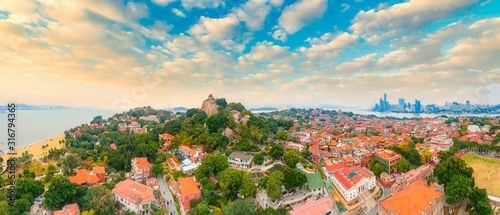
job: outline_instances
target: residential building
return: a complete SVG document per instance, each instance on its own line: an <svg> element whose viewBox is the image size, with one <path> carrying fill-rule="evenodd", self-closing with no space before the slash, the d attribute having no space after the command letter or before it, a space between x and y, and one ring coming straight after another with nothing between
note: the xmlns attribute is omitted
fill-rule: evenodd
<svg viewBox="0 0 500 215"><path fill-rule="evenodd" d="M207 155L198 150L191 149L190 147L184 146L180 146L179 148L179 152L185 159L189 159L193 162L201 162L201 159Z"/></svg>
<svg viewBox="0 0 500 215"><path fill-rule="evenodd" d="M131 163L133 175L134 180L137 181L145 182L147 178L149 178L151 175L151 171L152 165L148 162L147 158L143 157L137 157L133 159L132 159Z"/></svg>
<svg viewBox="0 0 500 215"><path fill-rule="evenodd" d="M200 183L196 182L193 177L189 177L187 178L179 178L178 181L178 192L180 193L181 201L183 207L186 212L190 209L190 201L194 199L201 201L201 192L199 188L201 186Z"/></svg>
<svg viewBox="0 0 500 215"><path fill-rule="evenodd" d="M443 208L444 202L444 193L437 190L435 186L428 187L425 182L421 180L417 180L409 185L404 185L400 191L393 191L391 196L379 202L378 201L379 209L378 214L385 215L390 215L394 214L403 215L419 215L423 214L430 215L439 215L444 214Z"/></svg>
<svg viewBox="0 0 500 215"><path fill-rule="evenodd" d="M382 167L384 167L384 172L386 172L388 174L395 172L393 168L394 165L398 163L401 159L401 155L389 150L385 150L375 154L374 159L375 159L379 162Z"/></svg>
<svg viewBox="0 0 500 215"><path fill-rule="evenodd" d="M448 150L452 147L454 143L452 139L448 137L444 136L435 136L437 137L433 137L430 142L431 146L431 148L436 150L439 151L444 151Z"/></svg>
<svg viewBox="0 0 500 215"><path fill-rule="evenodd" d="M76 170L76 176L72 176L68 178L72 183L80 184L81 185L85 185L91 188L96 187L98 184L100 180L96 175L89 171L85 169L79 169L81 170Z"/></svg>
<svg viewBox="0 0 500 215"><path fill-rule="evenodd" d="M292 208L292 211L288 212L292 215L328 215L332 214L333 208L328 198L323 197L323 198L317 200L313 200L309 198L307 198L306 203Z"/></svg>
<svg viewBox="0 0 500 215"><path fill-rule="evenodd" d="M253 156L250 154L243 153L238 151L234 151L228 156L228 160L230 165L231 166L238 169L247 169L251 167L251 164L253 160Z"/></svg>
<svg viewBox="0 0 500 215"><path fill-rule="evenodd" d="M98 183L102 183L106 182L106 180L105 167L93 167L93 174L95 174L99 180Z"/></svg>
<svg viewBox="0 0 500 215"><path fill-rule="evenodd" d="M371 171L365 168L360 167L356 166L350 167L342 167L346 165L339 164L329 167L324 167L324 171L328 179L332 181L332 182L340 193L348 202L352 202L362 193L368 191L373 188L376 184L376 178Z"/></svg>
<svg viewBox="0 0 500 215"><path fill-rule="evenodd" d="M136 213L134 214L149 214L151 204L154 198L153 189L150 187L134 181L127 178L126 180L119 182L112 191L115 197L115 199L118 203L123 211L131 211Z"/></svg>
<svg viewBox="0 0 500 215"><path fill-rule="evenodd" d="M73 204L67 205L62 208L62 210L56 211L54 211L54 215L79 215L80 213L80 211L77 203L75 203Z"/></svg>

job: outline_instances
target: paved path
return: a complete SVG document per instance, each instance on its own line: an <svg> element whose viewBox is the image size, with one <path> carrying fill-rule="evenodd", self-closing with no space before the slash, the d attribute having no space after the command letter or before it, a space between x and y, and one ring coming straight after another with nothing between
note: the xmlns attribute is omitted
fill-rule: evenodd
<svg viewBox="0 0 500 215"><path fill-rule="evenodd" d="M158 177L158 180L160 185L160 189L163 196L167 205L168 213L170 215L179 215L179 214L176 207L175 202L171 193L166 183L162 174L161 173Z"/></svg>

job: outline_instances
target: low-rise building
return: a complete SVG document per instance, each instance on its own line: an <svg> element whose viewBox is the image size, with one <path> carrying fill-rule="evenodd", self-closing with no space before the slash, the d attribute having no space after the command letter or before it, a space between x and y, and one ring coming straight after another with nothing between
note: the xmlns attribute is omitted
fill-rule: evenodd
<svg viewBox="0 0 500 215"><path fill-rule="evenodd" d="M375 187L376 183L376 177L368 169L356 166L350 167L346 167L342 168L342 165L338 164L333 168L324 167L325 173L340 193L348 202L352 202L362 193L370 190Z"/></svg>
<svg viewBox="0 0 500 215"><path fill-rule="evenodd" d="M67 205L62 208L62 210L54 211L54 215L79 215L80 213L80 211L77 203L72 204L68 205Z"/></svg>
<svg viewBox="0 0 500 215"><path fill-rule="evenodd" d="M138 214L147 214L151 211L150 207L152 202L154 198L153 189L150 187L134 181L129 179L127 179L118 183L112 191L115 197L115 199L120 205L122 210L125 211L129 210Z"/></svg>
<svg viewBox="0 0 500 215"><path fill-rule="evenodd" d="M292 208L292 211L288 212L292 215L327 215L332 214L333 208L328 198L323 197L323 198L317 200L313 200L309 198L306 201L306 203Z"/></svg>
<svg viewBox="0 0 500 215"><path fill-rule="evenodd" d="M181 201L183 207L186 212L190 209L190 201L194 199L201 200L201 192L199 188L201 186L200 183L196 182L193 177L189 177L187 178L179 178L178 181L178 192L180 193Z"/></svg>
<svg viewBox="0 0 500 215"><path fill-rule="evenodd" d="M135 181L145 182L151 175L151 171L152 165L148 162L147 158L143 157L137 157L133 159L132 159L131 163L133 175L135 175L133 177Z"/></svg>
<svg viewBox="0 0 500 215"><path fill-rule="evenodd" d="M384 173L385 171L388 175L396 171L393 168L394 165L398 163L401 159L401 155L389 150L384 150L384 151L376 153L374 157L374 159L376 159L384 169Z"/></svg>
<svg viewBox="0 0 500 215"><path fill-rule="evenodd" d="M73 183L79 184L81 185L85 185L91 188L96 187L98 184L100 180L96 175L89 171L85 169L79 169L81 170L76 170L76 176L69 177L68 179Z"/></svg>
<svg viewBox="0 0 500 215"><path fill-rule="evenodd" d="M244 153L236 151L234 152L232 152L231 155L228 156L228 160L230 165L231 166L238 169L247 169L251 167L251 164L253 160L253 155Z"/></svg>
<svg viewBox="0 0 500 215"><path fill-rule="evenodd" d="M433 137L430 142L432 148L439 151L444 151L448 150L452 147L454 142L453 141L451 138L444 136L435 136L437 137Z"/></svg>
<svg viewBox="0 0 500 215"><path fill-rule="evenodd" d="M179 152L185 159L189 159L193 162L201 162L201 159L206 156L205 154L198 150L191 149L190 147L184 146L180 146L179 148Z"/></svg>
<svg viewBox="0 0 500 215"><path fill-rule="evenodd" d="M421 215L419 214L437 215L444 214L443 208L444 204L444 193L437 190L435 186L428 187L425 182L421 180L417 180L409 185L404 185L400 191L393 191L391 196L379 202L378 201L379 209L379 214L386 215L394 214L403 215Z"/></svg>

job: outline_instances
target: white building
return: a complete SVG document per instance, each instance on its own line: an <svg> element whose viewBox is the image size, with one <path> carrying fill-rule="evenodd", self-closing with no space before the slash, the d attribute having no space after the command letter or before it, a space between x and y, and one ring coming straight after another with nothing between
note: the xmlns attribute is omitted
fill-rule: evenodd
<svg viewBox="0 0 500 215"><path fill-rule="evenodd" d="M231 155L228 156L228 160L230 165L231 166L238 169L247 169L251 167L251 164L253 160L253 156L251 154L247 154L240 152L234 151L236 152L232 152Z"/></svg>
<svg viewBox="0 0 500 215"><path fill-rule="evenodd" d="M432 148L436 149L438 151L448 150L452 147L454 143L452 139L448 137L444 136L437 136L432 138L430 143Z"/></svg>
<svg viewBox="0 0 500 215"><path fill-rule="evenodd" d="M148 214L152 211L150 207L154 197L153 190L152 188L129 179L119 182L112 191L115 197L115 200L119 203L121 210L125 211L129 210L130 211L135 212L135 214Z"/></svg>
<svg viewBox="0 0 500 215"><path fill-rule="evenodd" d="M343 196L348 202L355 200L361 193L366 192L373 188L376 184L376 179L374 175L368 170L357 166L347 167L334 170L330 169L327 171L328 167L324 168L325 173L327 173L328 177ZM340 168L340 165L335 166Z"/></svg>

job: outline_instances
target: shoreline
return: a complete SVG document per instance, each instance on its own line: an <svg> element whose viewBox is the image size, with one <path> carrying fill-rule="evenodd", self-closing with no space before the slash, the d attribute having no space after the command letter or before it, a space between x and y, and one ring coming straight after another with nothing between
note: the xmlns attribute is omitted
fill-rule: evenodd
<svg viewBox="0 0 500 215"><path fill-rule="evenodd" d="M43 158L48 152L50 149L54 148L59 149L64 147L64 144L60 144L59 141L64 139L65 138L65 134L61 134L54 137L43 140L17 149L11 152L9 151L5 152L0 155L4 160L4 162L11 157L20 157L23 153L27 151L31 155L33 155L31 159L31 160L35 160ZM7 153L15 153L13 152L18 153L15 155L10 155ZM48 145L49 146L44 148L42 147L46 145Z"/></svg>

